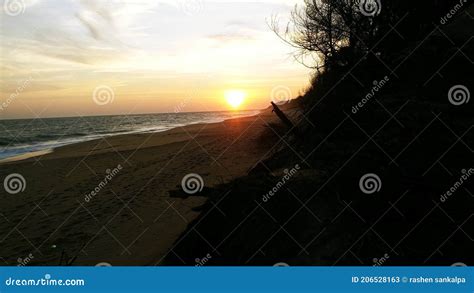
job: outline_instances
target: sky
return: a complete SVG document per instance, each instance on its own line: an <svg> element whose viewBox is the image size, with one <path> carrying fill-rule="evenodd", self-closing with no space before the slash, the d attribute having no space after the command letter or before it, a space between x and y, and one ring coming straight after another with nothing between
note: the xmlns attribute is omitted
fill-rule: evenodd
<svg viewBox="0 0 474 293"><path fill-rule="evenodd" d="M284 25L298 0L219 0L14 0L0 0L0 119L47 117L62 117L100 115L230 110L225 98L229 91L245 92L245 99L238 109L261 109L267 107L274 96L295 98L309 83L310 71L292 58L293 49L279 39L268 27L269 19L277 16Z"/></svg>

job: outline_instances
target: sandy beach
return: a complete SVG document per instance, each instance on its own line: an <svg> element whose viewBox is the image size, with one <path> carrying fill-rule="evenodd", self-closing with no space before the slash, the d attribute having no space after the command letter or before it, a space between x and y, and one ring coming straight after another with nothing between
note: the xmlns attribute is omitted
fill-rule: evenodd
<svg viewBox="0 0 474 293"><path fill-rule="evenodd" d="M69 277L81 278L88 292L117 291L150 292L226 291L239 292L300 292L303 275L294 267L385 267L436 267L434 282L423 281L409 268L400 287L390 278L391 290L424 289L452 292L467 288L449 267L473 267L474 263L474 140L473 25L474 5L468 0L402 1L126 1L82 0L69 2L5 0L1 10L0 145L0 262L6 290L60 286L74 288L67 275L50 271L50 266L112 266L125 276L95 270ZM134 274L120 266L257 267L289 267L294 273L259 274L229 274L216 283L221 270L211 269L212 283L201 273L158 275L167 269ZM327 291L341 292L347 273L343 272L344 282L328 282ZM39 266L31 272L6 267ZM365 291L365 285L361 278L351 286ZM191 290L181 290L180 285L189 285ZM128 282L132 288L117 285Z"/></svg>
<svg viewBox="0 0 474 293"><path fill-rule="evenodd" d="M99 263L109 263L113 265L158 265L169 252L173 244L190 222L199 215L199 207L205 203L205 197L193 196L180 198L170 197L169 191L181 189L181 179L189 173L197 173L203 178L205 187L212 187L246 174L256 164L267 155L272 147L271 139L262 139L262 132L277 118L268 110L256 116L229 120L219 123L190 125L159 133L121 135L62 147L40 156L1 163L0 173L1 179L13 173L21 174L26 180L26 190L17 194L8 194L2 188L0 213L1 249L0 262L4 265L16 265L29 258L32 265L57 265L62 253L67 260L78 256L72 265L95 265Z"/></svg>

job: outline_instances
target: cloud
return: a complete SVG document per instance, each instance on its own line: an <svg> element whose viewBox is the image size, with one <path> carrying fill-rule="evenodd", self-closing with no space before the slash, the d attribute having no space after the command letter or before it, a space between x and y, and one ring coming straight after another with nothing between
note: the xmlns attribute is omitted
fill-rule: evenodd
<svg viewBox="0 0 474 293"><path fill-rule="evenodd" d="M40 74L30 89L22 98L32 100L41 98L45 100L64 99L65 112L76 109L66 99L79 101L84 96L89 97L89 87L93 88L98 84L109 84L126 83L122 90L136 97L150 96L169 100L171 104L176 97L199 77L212 75L212 85L206 85L211 95L215 89L241 82L258 88L281 75L285 81L300 71L300 67L287 60L286 55L291 49L278 40L268 28L266 19L275 13L288 14L294 4L294 0L251 0L245 1L201 0L43 0L27 7L24 14L14 17L2 17L0 32L0 73L2 77L0 86L10 91L33 72ZM183 4L187 1L197 4L189 6Z"/></svg>
<svg viewBox="0 0 474 293"><path fill-rule="evenodd" d="M110 12L110 8L105 5L101 4L100 1L82 0L80 1L82 8L76 15L77 18L80 22L89 32L92 37L97 40L105 40L107 35L113 34L114 25L114 21L113 17Z"/></svg>
<svg viewBox="0 0 474 293"><path fill-rule="evenodd" d="M209 39L217 41L223 43L235 42L250 41L254 40L257 38L254 36L249 34L237 33L221 33L219 34L214 34L207 37Z"/></svg>

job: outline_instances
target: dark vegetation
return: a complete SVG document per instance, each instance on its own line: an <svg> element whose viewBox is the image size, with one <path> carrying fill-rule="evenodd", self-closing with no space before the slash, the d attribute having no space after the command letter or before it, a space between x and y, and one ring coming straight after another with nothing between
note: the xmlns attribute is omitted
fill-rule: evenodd
<svg viewBox="0 0 474 293"><path fill-rule="evenodd" d="M295 122L301 137L295 138L292 130L278 127L273 154L255 167L247 176L205 192L209 199L200 216L178 241L166 260L167 265L194 265L196 260L210 254L208 265L272 265L281 261L293 265L449 265L459 262L474 265L474 175L465 181L446 199L440 198L459 181L464 172L474 168L474 101L455 106L447 97L452 86L463 85L473 92L473 9L469 2L449 1L383 1L380 13L370 16L362 15L357 1L306 1L305 7L295 9L292 23L281 32L276 21L271 24L281 37L296 48L296 58L307 65L307 60L319 60L308 65L315 67L315 75L310 89L298 101L305 116ZM365 195L359 186L359 180L367 173L376 173L382 182L380 192ZM262 199L296 163L302 168L267 201ZM455 7L459 7L447 21L440 21ZM365 98L366 104L359 104Z"/></svg>

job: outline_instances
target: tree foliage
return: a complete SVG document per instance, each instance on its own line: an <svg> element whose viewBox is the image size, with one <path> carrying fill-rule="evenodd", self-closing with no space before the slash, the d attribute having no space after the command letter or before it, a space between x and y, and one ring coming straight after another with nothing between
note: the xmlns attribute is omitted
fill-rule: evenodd
<svg viewBox="0 0 474 293"><path fill-rule="evenodd" d="M282 31L278 18L273 18L270 26L277 35L296 49L295 57L301 62L308 66L308 57L313 61L310 67L327 70L334 66L341 65L346 65L362 58L381 58L390 54L399 49L428 29L432 27L432 23L438 15L451 6L455 1L435 1L423 0L415 1L401 0L397 1L367 0L304 0L304 4L295 7L291 15L291 20Z"/></svg>

